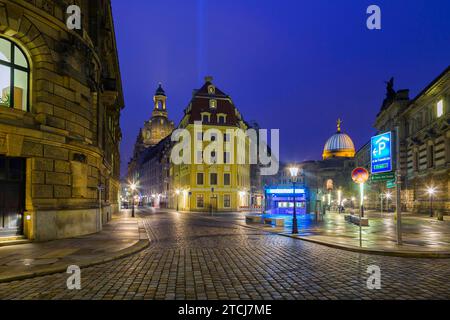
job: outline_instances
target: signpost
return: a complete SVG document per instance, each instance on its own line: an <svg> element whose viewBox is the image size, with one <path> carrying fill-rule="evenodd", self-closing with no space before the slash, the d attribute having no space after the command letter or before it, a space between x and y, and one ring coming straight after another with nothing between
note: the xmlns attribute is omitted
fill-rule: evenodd
<svg viewBox="0 0 450 320"><path fill-rule="evenodd" d="M381 182L395 180L395 176L394 172L388 172L390 173L386 173L376 174L371 176L371 181L374 182Z"/></svg>
<svg viewBox="0 0 450 320"><path fill-rule="evenodd" d="M387 173L392 172L392 132L388 132L371 138L371 173L374 175L382 173Z"/></svg>
<svg viewBox="0 0 450 320"><path fill-rule="evenodd" d="M360 243L360 247L362 247L362 224L361 220L364 215L364 187L365 181L366 183L369 178L369 172L364 168L361 167L354 169L352 173L352 178L354 182L360 185L360 205L361 207L360 212L359 231Z"/></svg>
<svg viewBox="0 0 450 320"><path fill-rule="evenodd" d="M388 132L375 136L371 138L371 165L372 181L377 182L385 181L387 182L386 186L388 189L396 186L397 192L397 242L400 246L402 244L401 225L401 180L400 157L399 127L397 126L395 129L396 140L394 145L392 138L392 132ZM393 150L395 150L396 162L396 172L393 171Z"/></svg>
<svg viewBox="0 0 450 320"><path fill-rule="evenodd" d="M395 180L389 180L388 182L387 180L386 187L387 189L391 189L395 188L396 185Z"/></svg>

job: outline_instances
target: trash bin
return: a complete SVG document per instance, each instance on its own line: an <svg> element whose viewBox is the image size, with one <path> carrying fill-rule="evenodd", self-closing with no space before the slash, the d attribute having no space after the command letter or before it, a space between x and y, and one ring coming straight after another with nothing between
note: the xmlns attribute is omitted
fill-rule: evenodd
<svg viewBox="0 0 450 320"><path fill-rule="evenodd" d="M438 220L440 221L444 221L444 218L443 211L440 211L436 210L435 212L435 216L436 215Z"/></svg>

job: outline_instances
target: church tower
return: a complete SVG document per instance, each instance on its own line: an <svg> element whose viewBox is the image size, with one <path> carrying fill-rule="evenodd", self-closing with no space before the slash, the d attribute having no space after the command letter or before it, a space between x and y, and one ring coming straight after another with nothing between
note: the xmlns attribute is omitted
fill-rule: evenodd
<svg viewBox="0 0 450 320"><path fill-rule="evenodd" d="M166 101L167 101L167 97L161 83L160 83L157 89L153 98L154 105L153 106L152 116L150 120L145 123L142 133L143 137L143 141L146 147L151 147L157 144L162 140L172 133L174 129L174 122L169 120L168 115Z"/></svg>

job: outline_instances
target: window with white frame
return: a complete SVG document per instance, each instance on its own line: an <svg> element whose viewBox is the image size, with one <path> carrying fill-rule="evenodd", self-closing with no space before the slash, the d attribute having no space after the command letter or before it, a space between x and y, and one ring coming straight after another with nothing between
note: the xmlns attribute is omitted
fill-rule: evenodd
<svg viewBox="0 0 450 320"><path fill-rule="evenodd" d="M29 97L30 75L30 70L28 61L23 51L13 42L5 38L0 37L0 106L6 107L18 110L29 111Z"/></svg>

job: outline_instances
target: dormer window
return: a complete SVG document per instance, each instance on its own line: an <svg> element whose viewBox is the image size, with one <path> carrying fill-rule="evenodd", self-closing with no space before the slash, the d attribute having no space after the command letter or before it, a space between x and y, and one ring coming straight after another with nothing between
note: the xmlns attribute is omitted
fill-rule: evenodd
<svg viewBox="0 0 450 320"><path fill-rule="evenodd" d="M211 95L215 94L215 86L211 85L209 86L208 87L208 93Z"/></svg>
<svg viewBox="0 0 450 320"><path fill-rule="evenodd" d="M225 124L226 122L226 114L218 114L217 117L217 123L220 124Z"/></svg>
<svg viewBox="0 0 450 320"><path fill-rule="evenodd" d="M208 123L210 122L210 118L211 114L209 113L201 113L202 122L204 123Z"/></svg>
<svg viewBox="0 0 450 320"><path fill-rule="evenodd" d="M211 99L209 102L210 108L215 109L217 108L217 100Z"/></svg>

